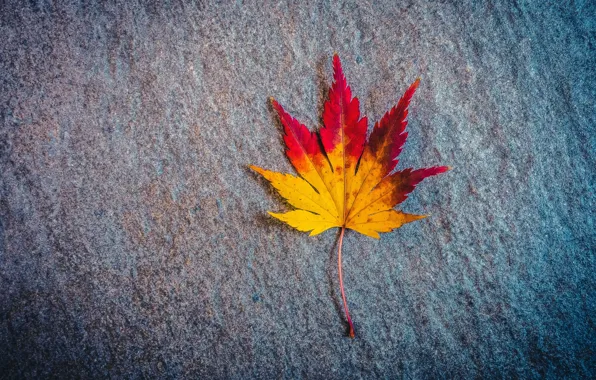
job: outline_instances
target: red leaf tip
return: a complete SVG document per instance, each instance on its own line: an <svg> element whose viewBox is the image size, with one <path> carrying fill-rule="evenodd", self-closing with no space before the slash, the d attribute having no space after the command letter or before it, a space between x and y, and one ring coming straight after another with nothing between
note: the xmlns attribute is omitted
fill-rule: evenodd
<svg viewBox="0 0 596 380"><path fill-rule="evenodd" d="M273 97L269 97L268 99L273 107L277 110L280 106L278 102Z"/></svg>
<svg viewBox="0 0 596 380"><path fill-rule="evenodd" d="M341 82L342 86L345 87L347 86L346 80L343 71L340 58L339 57L336 52L333 58L333 62L334 80L336 84L340 82Z"/></svg>
<svg viewBox="0 0 596 380"><path fill-rule="evenodd" d="M420 82L420 77L418 77L410 86L406 92L407 95L410 95L407 97L411 98L419 86Z"/></svg>
<svg viewBox="0 0 596 380"><path fill-rule="evenodd" d="M454 169L450 166L436 166L428 169L434 169L437 175L438 174L444 173L446 172L452 169Z"/></svg>
<svg viewBox="0 0 596 380"><path fill-rule="evenodd" d="M333 57L333 64L334 70L337 66L338 67L341 69L341 61L339 57L339 55L335 54Z"/></svg>

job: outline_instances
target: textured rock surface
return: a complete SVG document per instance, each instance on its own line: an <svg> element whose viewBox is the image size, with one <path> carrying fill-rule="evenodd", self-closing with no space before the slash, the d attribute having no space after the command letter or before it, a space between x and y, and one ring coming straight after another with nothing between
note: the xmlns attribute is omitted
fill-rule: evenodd
<svg viewBox="0 0 596 380"><path fill-rule="evenodd" d="M596 79L596 9L592 1L546 7L543 2L468 4L370 2L254 5L250 2L219 5L204 3L143 6L133 2L56 5L46 0L0 5L0 378L75 376L265 378L484 377L595 377L595 290ZM423 79L410 112L409 139L399 167L450 164L455 170L424 182L402 206L406 211L432 213L431 217L374 240L350 232L345 241L345 282L357 333L356 340L346 339L336 281L334 230L312 239L266 217L265 211L285 208L268 186L246 169L249 163L280 171L292 171L284 156L279 125L267 100L274 95L292 114L316 128L331 75L331 54L339 52L349 81L370 120L378 120L418 75Z"/></svg>

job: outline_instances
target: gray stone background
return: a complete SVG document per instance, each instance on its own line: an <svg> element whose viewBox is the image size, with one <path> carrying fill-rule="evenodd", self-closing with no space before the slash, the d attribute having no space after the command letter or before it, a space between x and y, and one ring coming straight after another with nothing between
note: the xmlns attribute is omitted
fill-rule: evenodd
<svg viewBox="0 0 596 380"><path fill-rule="evenodd" d="M382 2L190 2L184 3L5 1L0 7L0 379L29 377L302 378L596 377L595 289L596 57L596 7L593 1L553 2L534 1ZM272 95L312 129L318 126L331 75L331 56L339 52L347 77L371 122L380 118L418 75L423 79L410 110L409 137L399 168L449 164L455 170L423 182L402 206L408 212L431 213L431 217L385 235L379 241L348 232L344 248L345 283L358 337L348 339L340 305L335 257L337 230L311 238L269 218L265 211L287 208L264 181L246 169L248 164L293 172L284 154L279 123L267 99Z"/></svg>

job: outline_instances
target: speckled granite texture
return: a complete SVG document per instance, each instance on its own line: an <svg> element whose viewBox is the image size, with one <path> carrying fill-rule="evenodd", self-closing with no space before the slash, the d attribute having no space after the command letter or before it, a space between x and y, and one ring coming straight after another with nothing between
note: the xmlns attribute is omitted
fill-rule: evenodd
<svg viewBox="0 0 596 380"><path fill-rule="evenodd" d="M3 1L0 11L0 379L19 378L352 378L595 377L596 259L595 205L596 169L596 7L594 1L556 2L396 2L242 2L215 4L201 1L145 5L133 2ZM331 55L339 52L349 81L371 121L379 119L418 75L423 79L411 109L408 140L399 168L447 164L455 170L424 182L403 205L404 210L433 215L375 240L349 232L345 241L345 283L358 338L346 339L335 269L336 230L311 238L269 218L265 211L285 208L267 184L247 169L249 163L280 171L293 171L283 152L280 127L267 98L273 96L310 127L317 128L331 75Z"/></svg>

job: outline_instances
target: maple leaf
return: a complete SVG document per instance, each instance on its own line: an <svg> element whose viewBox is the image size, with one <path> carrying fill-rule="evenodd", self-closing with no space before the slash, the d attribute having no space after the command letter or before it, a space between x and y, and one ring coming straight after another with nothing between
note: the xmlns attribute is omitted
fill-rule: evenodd
<svg viewBox="0 0 596 380"><path fill-rule="evenodd" d="M404 213L393 208L404 200L422 179L448 171L451 167L439 166L414 170L410 168L394 172L398 159L407 137L406 127L409 103L419 84L419 78L412 84L395 106L376 123L367 141L367 118L360 115L358 98L353 97L344 75L339 57L336 53L333 58L334 81L324 106L323 125L318 134L310 132L307 127L288 114L278 102L272 100L273 107L279 115L285 134L286 153L299 176L274 172L253 165L249 166L268 180L279 193L295 210L284 213L268 212L272 216L301 231L310 231L311 237L333 227L341 228L338 246L338 269L340 286L350 337L354 338L354 329L349 313L344 290L341 261L341 252L345 228L379 239L379 232L387 232L428 216Z"/></svg>

